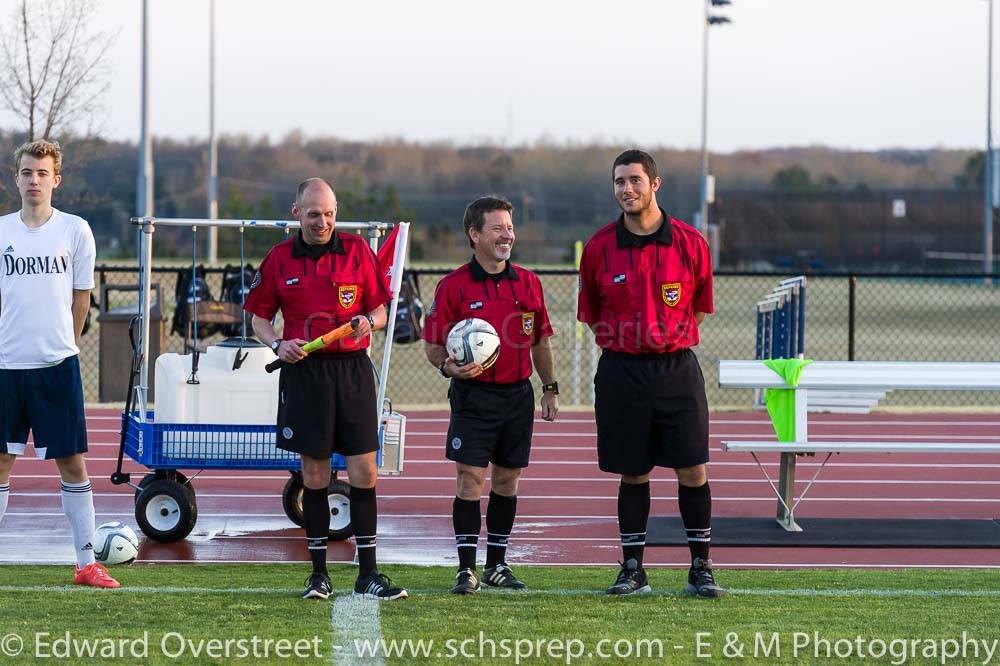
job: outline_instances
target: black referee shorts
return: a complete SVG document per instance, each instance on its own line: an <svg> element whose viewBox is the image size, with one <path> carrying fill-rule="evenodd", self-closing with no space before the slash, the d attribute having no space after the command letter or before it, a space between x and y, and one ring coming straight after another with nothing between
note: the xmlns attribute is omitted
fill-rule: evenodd
<svg viewBox="0 0 1000 666"><path fill-rule="evenodd" d="M449 391L451 415L446 444L446 457L450 460L472 466L485 468L490 463L508 468L520 469L528 466L533 428L534 410L534 392L530 381L502 385L456 380L452 380Z"/></svg>
<svg viewBox="0 0 1000 666"><path fill-rule="evenodd" d="M690 350L650 357L624 354L605 350L601 356L595 378L595 408L598 436L599 467L602 471L619 474L642 475L651 471L653 467L687 468L708 462L708 411L703 376L695 354Z"/></svg>
<svg viewBox="0 0 1000 666"><path fill-rule="evenodd" d="M330 458L334 452L348 457L378 450L378 424L374 376L370 361L363 350L344 354L311 355L297 363L283 366L280 373L276 444L278 448L319 459Z"/></svg>

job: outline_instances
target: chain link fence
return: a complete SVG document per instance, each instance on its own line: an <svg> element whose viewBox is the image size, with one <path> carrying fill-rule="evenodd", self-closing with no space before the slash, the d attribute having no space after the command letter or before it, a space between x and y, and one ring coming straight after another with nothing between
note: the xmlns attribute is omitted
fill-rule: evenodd
<svg viewBox="0 0 1000 666"><path fill-rule="evenodd" d="M982 276L868 275L837 274L809 277L808 286L805 345L806 357L818 360L847 360L851 357L852 323L854 360L1000 361L997 333L1000 328L1000 274L987 281ZM752 391L718 389L717 360L754 358L755 325L754 305L782 279L791 275L720 272L715 275L716 313L702 325L702 341L697 351L704 372L710 405L715 409L750 408L753 400ZM576 323L577 275L575 270L539 270L549 312L556 334L553 340L562 405L592 405L593 375L598 356L590 329ZM446 405L447 383L426 360L422 343L394 346L387 394L395 404ZM86 401L99 402L101 382L127 384L129 345L122 325L104 327L103 353L113 355L101 364L102 328L95 310L90 329L81 342L81 362ZM996 407L1000 402L997 392L891 392L881 405L914 408ZM165 335L161 352L184 353L184 337L170 332L175 303L175 287L181 268L154 267L152 282L160 287ZM96 283L107 286L107 309L136 307L137 293L120 288L137 286L137 272L134 267L98 266ZM426 313L430 306L436 284L450 269L414 269ZM216 298L221 293L223 268L206 270L207 285ZM384 335L377 333L372 356L380 364ZM851 318L852 276L856 281ZM217 334L202 341L210 343L223 337Z"/></svg>

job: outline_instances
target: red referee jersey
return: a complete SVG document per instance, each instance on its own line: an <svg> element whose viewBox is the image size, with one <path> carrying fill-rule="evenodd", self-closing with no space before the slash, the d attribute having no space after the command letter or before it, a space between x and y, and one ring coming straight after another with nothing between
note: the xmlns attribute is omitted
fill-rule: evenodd
<svg viewBox="0 0 1000 666"><path fill-rule="evenodd" d="M450 273L438 283L430 312L426 319L423 335L425 342L445 346L449 331L458 321L469 318L478 318L489 322L497 331L501 340L499 357L492 367L471 381L502 384L519 382L530 378L533 367L529 349L543 338L553 334L539 279L534 273L508 261L503 272L492 276L474 259Z"/></svg>
<svg viewBox="0 0 1000 666"><path fill-rule="evenodd" d="M667 215L661 210L665 221L657 232L646 238L627 232L622 216L593 235L585 246L580 267L580 288L577 317L582 322L595 325L596 342L602 348L630 354L661 354L690 348L699 342L699 329L693 313L714 313L711 256L707 242L699 232L686 224Z"/></svg>
<svg viewBox="0 0 1000 666"><path fill-rule="evenodd" d="M391 300L388 287L376 261L376 257L364 239L354 234L341 234L334 232L330 242L322 248L305 245L300 233L296 237L275 245L262 262L251 286L243 309L265 319L272 319L280 308L284 322L282 337L286 339L300 338L308 341L326 333L356 316L366 314ZM368 348L371 336L355 341L346 337L321 351L327 353L343 353Z"/></svg>

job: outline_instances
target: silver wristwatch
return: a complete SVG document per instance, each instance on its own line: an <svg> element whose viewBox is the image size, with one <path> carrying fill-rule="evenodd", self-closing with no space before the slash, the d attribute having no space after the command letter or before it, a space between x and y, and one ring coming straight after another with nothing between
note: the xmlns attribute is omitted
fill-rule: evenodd
<svg viewBox="0 0 1000 666"><path fill-rule="evenodd" d="M278 350L282 341L282 339L278 338L280 339L275 339L270 345L271 350L277 355L278 354Z"/></svg>

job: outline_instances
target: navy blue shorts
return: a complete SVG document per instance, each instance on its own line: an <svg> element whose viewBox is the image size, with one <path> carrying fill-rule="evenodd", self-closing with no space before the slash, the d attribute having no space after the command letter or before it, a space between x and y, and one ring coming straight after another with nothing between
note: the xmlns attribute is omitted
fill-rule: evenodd
<svg viewBox="0 0 1000 666"><path fill-rule="evenodd" d="M37 369L0 369L0 453L19 455L24 453L29 433L33 435L35 451L39 458L57 459L70 457L88 450L81 375L78 356L71 356L54 366Z"/></svg>

